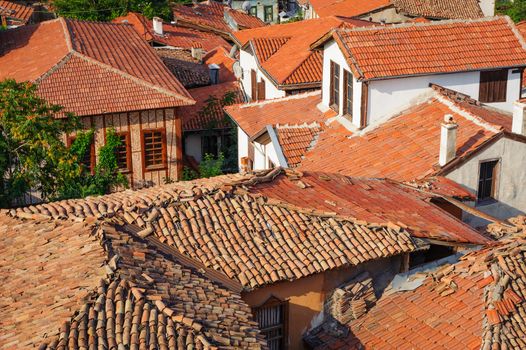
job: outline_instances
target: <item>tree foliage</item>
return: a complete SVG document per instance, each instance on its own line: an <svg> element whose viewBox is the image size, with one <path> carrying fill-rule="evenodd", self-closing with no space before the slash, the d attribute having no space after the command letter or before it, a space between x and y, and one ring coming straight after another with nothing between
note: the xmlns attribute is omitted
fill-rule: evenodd
<svg viewBox="0 0 526 350"><path fill-rule="evenodd" d="M496 10L498 14L508 15L514 22L518 22L526 19L526 0L498 0L496 4Z"/></svg>
<svg viewBox="0 0 526 350"><path fill-rule="evenodd" d="M18 83L13 80L0 81L0 207L7 207L18 200L32 189L40 192L44 199L57 196L63 183L69 179L79 175L79 169L76 163L76 159L65 146L60 135L73 131L79 125L77 117L70 115L63 119L57 119L52 116L62 110L60 106L50 105L36 95L36 86L28 82Z"/></svg>
<svg viewBox="0 0 526 350"><path fill-rule="evenodd" d="M54 0L53 3L58 15L69 18L97 21L109 21L119 16L125 15L130 11L142 13L150 19L156 15L166 20L170 20L172 16L169 5L170 0ZM178 2L185 2L184 0Z"/></svg>

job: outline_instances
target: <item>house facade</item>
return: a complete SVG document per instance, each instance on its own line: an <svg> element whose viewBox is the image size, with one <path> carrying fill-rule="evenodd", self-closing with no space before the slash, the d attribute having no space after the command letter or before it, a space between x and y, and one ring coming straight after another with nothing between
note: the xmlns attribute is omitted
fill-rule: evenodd
<svg viewBox="0 0 526 350"><path fill-rule="evenodd" d="M117 154L119 168L128 177L131 187L140 187L160 184L178 179L182 174L182 123L179 107L195 103L177 79L172 75L153 50L130 26L118 24L103 24L61 19L25 26L2 34L2 49L0 78L12 78L18 81L34 81L38 86L38 95L51 103L63 106L65 110L55 117L62 118L66 116L63 112L71 112L79 116L85 129L95 131L92 146L84 159L84 165L93 172L97 161L98 150L105 142L106 133L113 128L123 142ZM64 135L64 142L69 145L75 139L74 135ZM120 59L116 59L117 52L124 52ZM33 66L34 70L27 70L26 66ZM53 50L45 49L50 45L54 46ZM25 64L20 66L23 56ZM20 48L22 42L27 43Z"/></svg>
<svg viewBox="0 0 526 350"><path fill-rule="evenodd" d="M248 11L249 14L260 19L262 21L266 23L277 23L279 19L279 13L280 11L279 7L278 0L249 0L250 8L246 3L248 2L244 0L230 0L229 5L234 9L240 11ZM247 8L243 8L244 5Z"/></svg>

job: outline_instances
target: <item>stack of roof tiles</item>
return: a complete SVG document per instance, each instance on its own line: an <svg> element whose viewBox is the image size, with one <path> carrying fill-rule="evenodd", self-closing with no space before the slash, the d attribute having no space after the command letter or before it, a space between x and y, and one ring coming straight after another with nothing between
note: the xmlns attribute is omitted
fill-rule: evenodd
<svg viewBox="0 0 526 350"><path fill-rule="evenodd" d="M427 100L404 111L373 129L360 135L354 135L341 124L333 123L324 129L312 150L306 153L299 169L312 170L320 170L354 176L377 177L384 177L402 181L408 181L425 178L441 171L438 163L441 122L446 114L451 114L458 125L456 159L463 159L468 157L486 142L502 135L504 131L509 130L511 123L511 115L480 104L467 98L457 98L438 88Z"/></svg>
<svg viewBox="0 0 526 350"><path fill-rule="evenodd" d="M526 280L525 259L526 237L523 232L488 247L466 254L457 263L444 265L424 278L421 286L409 291L386 291L373 309L360 319L351 321L347 324L349 331L346 337L335 337L322 329L315 330L318 341L324 342L318 349L397 349L401 348L466 349L524 349L526 345Z"/></svg>
<svg viewBox="0 0 526 350"><path fill-rule="evenodd" d="M320 52L311 50L310 45L319 38L330 32L334 28L342 26L347 28L357 26L369 26L370 22L337 18L332 16L323 18L302 21L286 24L277 25L240 31L233 34L235 40L242 48L250 44L254 47L254 51L259 67L269 75L276 85L282 86L303 84L303 86L311 86L316 87L321 84L322 74L322 56Z"/></svg>
<svg viewBox="0 0 526 350"><path fill-rule="evenodd" d="M461 1L451 0L391 0L392 3L398 11L413 17L421 17L437 19L471 19L484 17L478 0L465 0Z"/></svg>
<svg viewBox="0 0 526 350"><path fill-rule="evenodd" d="M345 55L354 76L361 80L367 80L403 76L480 70L498 67L522 67L526 59L526 45L509 17L490 17L481 19L466 21L456 20L440 22L416 23L336 30L333 37Z"/></svg>
<svg viewBox="0 0 526 350"><path fill-rule="evenodd" d="M85 22L60 18L35 25L28 25L5 32L0 32L0 79L12 78L18 81L32 81L38 83L38 94L50 103L63 106L67 112L72 112L82 116L117 112L174 107L195 103L179 81L172 75L153 50L135 31L132 26L116 24Z"/></svg>
<svg viewBox="0 0 526 350"><path fill-rule="evenodd" d="M140 35L146 40L177 48L189 50L197 45L208 52L218 47L224 47L230 49L231 45L220 36L205 32L179 26L177 24L163 23L163 35L158 35L153 32L153 23L144 16L138 13L129 12L126 16L119 17L113 20L114 23L130 23Z"/></svg>

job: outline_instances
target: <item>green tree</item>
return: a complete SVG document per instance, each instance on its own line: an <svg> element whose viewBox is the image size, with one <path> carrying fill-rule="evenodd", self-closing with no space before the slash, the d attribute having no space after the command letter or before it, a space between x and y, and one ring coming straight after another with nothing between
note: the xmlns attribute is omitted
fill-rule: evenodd
<svg viewBox="0 0 526 350"><path fill-rule="evenodd" d="M166 20L170 20L172 16L169 4L170 0L54 0L53 3L58 15L69 18L97 21L109 21L119 16L126 15L129 11L138 12L143 14L150 19L155 16L159 16Z"/></svg>
<svg viewBox="0 0 526 350"><path fill-rule="evenodd" d="M79 176L80 172L76 159L63 144L61 135L71 132L79 126L78 118L68 113L66 118L58 119L54 118L55 114L61 111L62 107L51 105L36 95L36 85L26 82L18 83L13 80L0 81L0 207L7 207L14 204L32 189L40 192L44 199L52 198L58 194L62 184L72 178Z"/></svg>
<svg viewBox="0 0 526 350"><path fill-rule="evenodd" d="M518 22L526 19L526 0L498 0L496 4L496 13L501 14L508 15L513 21Z"/></svg>

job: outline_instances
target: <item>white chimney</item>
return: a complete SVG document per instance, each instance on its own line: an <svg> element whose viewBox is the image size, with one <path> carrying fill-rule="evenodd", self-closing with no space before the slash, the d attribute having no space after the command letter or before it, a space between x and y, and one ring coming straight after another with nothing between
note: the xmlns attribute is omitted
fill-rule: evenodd
<svg viewBox="0 0 526 350"><path fill-rule="evenodd" d="M204 55L204 49L195 45L191 47L191 56L195 59L201 62Z"/></svg>
<svg viewBox="0 0 526 350"><path fill-rule="evenodd" d="M526 119L525 115L526 109L526 104L519 101L515 101L514 104L513 109L512 132L518 134L526 136Z"/></svg>
<svg viewBox="0 0 526 350"><path fill-rule="evenodd" d="M153 30L155 34L162 36L163 34L163 22L161 18L157 17L153 17Z"/></svg>
<svg viewBox="0 0 526 350"><path fill-rule="evenodd" d="M456 145L458 124L454 120L452 114L446 114L444 117L444 121L441 126L440 150L439 153L439 165L443 166L453 159L456 155Z"/></svg>

